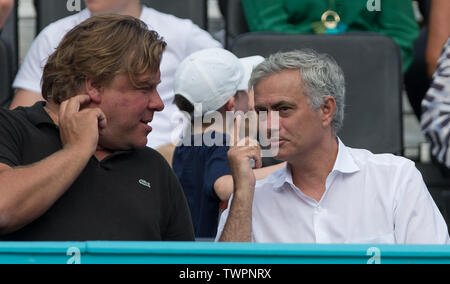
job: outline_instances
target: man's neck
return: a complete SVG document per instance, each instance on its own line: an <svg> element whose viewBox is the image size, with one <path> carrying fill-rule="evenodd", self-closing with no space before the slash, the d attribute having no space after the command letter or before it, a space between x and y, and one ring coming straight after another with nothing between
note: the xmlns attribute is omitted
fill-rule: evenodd
<svg viewBox="0 0 450 284"><path fill-rule="evenodd" d="M337 158L339 147L336 137L333 135L322 140L320 144L312 151L305 154L300 157L293 159L289 163L289 168L291 169L293 182L303 193L319 202L326 190L326 180L334 166Z"/></svg>
<svg viewBox="0 0 450 284"><path fill-rule="evenodd" d="M94 155L99 162L100 162L106 158L110 155L114 153L113 152L109 150L105 149L99 145L97 147L96 153L95 151Z"/></svg>
<svg viewBox="0 0 450 284"><path fill-rule="evenodd" d="M126 10L122 11L119 12L119 14L132 16L138 19L142 18L141 17L142 11L142 6L140 3L140 1L135 2L137 3L128 6Z"/></svg>
<svg viewBox="0 0 450 284"><path fill-rule="evenodd" d="M59 126L59 105L56 104L52 102L47 102L44 108L44 109L50 117L55 124L55 125Z"/></svg>

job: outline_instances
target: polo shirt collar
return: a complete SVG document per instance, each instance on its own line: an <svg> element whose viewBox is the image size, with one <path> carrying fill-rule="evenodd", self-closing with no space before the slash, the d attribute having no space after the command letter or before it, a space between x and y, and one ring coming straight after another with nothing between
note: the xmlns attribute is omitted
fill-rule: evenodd
<svg viewBox="0 0 450 284"><path fill-rule="evenodd" d="M333 168L329 175L329 176L337 174L337 173L348 174L354 173L360 171L359 166L355 162L353 157L350 153L349 148L337 137L338 143L338 154ZM279 170L274 176L274 190L281 190L286 183L292 185L294 185L292 177L292 173L289 165Z"/></svg>
<svg viewBox="0 0 450 284"><path fill-rule="evenodd" d="M29 120L33 125L37 126L42 124L46 124L55 125L55 124L43 107L47 106L45 101L38 102L31 107L27 108L25 108L25 112Z"/></svg>

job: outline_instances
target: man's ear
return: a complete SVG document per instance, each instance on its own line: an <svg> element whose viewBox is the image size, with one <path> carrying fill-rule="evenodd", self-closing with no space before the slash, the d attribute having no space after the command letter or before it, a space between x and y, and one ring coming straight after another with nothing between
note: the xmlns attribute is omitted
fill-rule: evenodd
<svg viewBox="0 0 450 284"><path fill-rule="evenodd" d="M92 81L90 79L86 79L85 82L85 88L86 94L90 96L91 100L92 103L96 104L100 104L101 102L101 89L98 87L93 85Z"/></svg>
<svg viewBox="0 0 450 284"><path fill-rule="evenodd" d="M322 125L325 126L331 125L331 123L334 117L334 115L336 111L336 102L335 98L331 96L327 96L324 100L322 105L320 109L321 109L322 119Z"/></svg>

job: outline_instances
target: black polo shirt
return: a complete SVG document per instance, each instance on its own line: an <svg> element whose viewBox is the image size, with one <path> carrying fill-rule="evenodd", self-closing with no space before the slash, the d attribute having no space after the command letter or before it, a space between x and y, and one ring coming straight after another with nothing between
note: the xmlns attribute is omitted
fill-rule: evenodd
<svg viewBox="0 0 450 284"><path fill-rule="evenodd" d="M97 240L120 241L193 241L194 237L191 217L183 191L171 168L160 154L148 147L131 151L117 152L100 162L94 156L90 159L85 169L74 183L66 192L44 215L17 232L0 237L4 241L84 241ZM44 110L45 103L40 102L30 108L19 108L13 111L0 109L0 163L6 164L12 167L29 165L38 162L62 149L58 128Z"/></svg>

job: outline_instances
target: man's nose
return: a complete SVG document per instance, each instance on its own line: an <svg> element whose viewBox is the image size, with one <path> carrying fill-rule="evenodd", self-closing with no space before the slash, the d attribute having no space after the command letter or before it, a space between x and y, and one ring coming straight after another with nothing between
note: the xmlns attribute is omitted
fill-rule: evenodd
<svg viewBox="0 0 450 284"><path fill-rule="evenodd" d="M155 91L155 93L151 98L148 105L148 108L153 111L159 112L164 110L164 104L160 96L158 91Z"/></svg>
<svg viewBox="0 0 450 284"><path fill-rule="evenodd" d="M280 122L279 117L279 112L277 111L268 111L267 116L265 123L265 125L267 132L268 138L273 138L278 137L279 133Z"/></svg>

